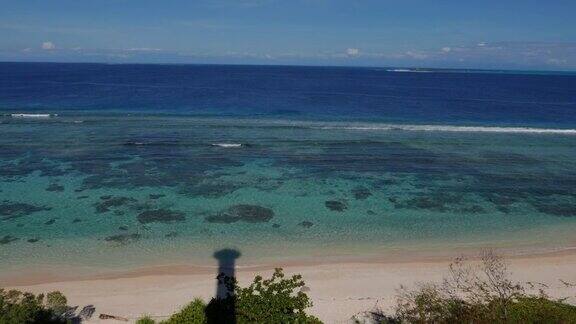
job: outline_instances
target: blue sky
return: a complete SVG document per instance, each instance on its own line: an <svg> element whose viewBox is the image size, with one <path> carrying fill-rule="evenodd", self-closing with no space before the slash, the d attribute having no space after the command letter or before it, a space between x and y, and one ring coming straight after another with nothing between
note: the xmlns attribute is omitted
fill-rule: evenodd
<svg viewBox="0 0 576 324"><path fill-rule="evenodd" d="M576 70L576 0L481 0L232 0L0 0L0 61L129 62L340 65L448 67L569 70Z"/></svg>

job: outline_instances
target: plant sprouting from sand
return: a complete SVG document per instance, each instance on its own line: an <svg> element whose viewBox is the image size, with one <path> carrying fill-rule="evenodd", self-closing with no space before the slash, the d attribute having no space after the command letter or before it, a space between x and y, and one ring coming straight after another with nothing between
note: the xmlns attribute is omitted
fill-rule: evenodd
<svg viewBox="0 0 576 324"><path fill-rule="evenodd" d="M508 270L506 261L492 250L486 250L481 252L479 261L470 261L462 257L457 258L450 264L448 274L441 283L419 283L414 290L401 285L397 295L394 315L389 315L380 310L364 313L364 317L369 319L363 322L398 323L432 323L436 324L445 323L473 323L477 324L508 323L576 323L576 307L567 303L565 299L551 299L545 292L546 285L541 284L529 283L525 285L511 280L511 274ZM527 293L529 291L537 290L537 293Z"/></svg>

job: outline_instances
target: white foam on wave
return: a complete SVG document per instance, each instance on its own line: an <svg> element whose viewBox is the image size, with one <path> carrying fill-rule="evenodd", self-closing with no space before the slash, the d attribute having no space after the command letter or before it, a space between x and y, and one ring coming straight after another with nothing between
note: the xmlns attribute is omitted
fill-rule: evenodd
<svg viewBox="0 0 576 324"><path fill-rule="evenodd" d="M10 116L16 118L49 118L54 116L58 116L55 114L38 114L20 113L15 113L10 115Z"/></svg>
<svg viewBox="0 0 576 324"><path fill-rule="evenodd" d="M336 129L347 130L370 131L409 131L432 132L469 132L492 133L508 133L531 134L551 134L576 135L576 129L558 129L542 128L520 127L507 127L485 126L463 126L441 125L409 125L387 124L383 124L381 125L336 126L320 126L319 129Z"/></svg>
<svg viewBox="0 0 576 324"><path fill-rule="evenodd" d="M289 127L307 129L354 131L397 131L430 132L493 133L528 134L576 135L576 129L560 128L543 128L524 126L461 126L457 125L409 124L399 124L368 122L340 122L334 121L330 122L308 121L291 121L276 119L254 120L230 119L223 125L238 125L254 127ZM247 146L247 144L227 143L218 143L210 145L225 147L240 147ZM222 125L222 120L213 120L217 124ZM206 120L201 122L205 124Z"/></svg>
<svg viewBox="0 0 576 324"><path fill-rule="evenodd" d="M434 71L426 70L408 69L388 69L387 72L399 72L424 73L430 73Z"/></svg>
<svg viewBox="0 0 576 324"><path fill-rule="evenodd" d="M225 148L240 148L244 145L240 143L213 143L212 146L215 146Z"/></svg>

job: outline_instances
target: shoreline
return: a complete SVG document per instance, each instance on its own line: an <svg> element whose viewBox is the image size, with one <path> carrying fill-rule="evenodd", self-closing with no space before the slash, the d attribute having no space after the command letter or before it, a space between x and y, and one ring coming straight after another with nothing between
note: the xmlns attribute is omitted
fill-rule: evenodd
<svg viewBox="0 0 576 324"><path fill-rule="evenodd" d="M329 262L278 264L273 264L236 268L236 276L242 285L248 285L256 274L270 275L275 267L282 266L287 275L301 273L310 290L309 295L314 305L309 312L328 323L345 323L352 315L377 307L389 310L394 306L396 290L402 285L410 287L419 282L440 281L448 272L448 266L454 257L427 257L418 259L379 261L357 260L353 262ZM95 305L97 313L112 314L128 318L132 321L144 314L148 314L157 319L164 319L197 296L208 301L215 293L215 269L206 267L162 266L98 277L86 279L15 285L8 287L37 293L60 290L68 297L70 305L77 306ZM561 280L576 284L576 250L565 250L553 252L527 255L505 256L514 281L544 283L552 297L576 296L576 287L563 286ZM95 316L89 323L101 322Z"/></svg>
<svg viewBox="0 0 576 324"><path fill-rule="evenodd" d="M287 256L277 259L273 259L269 257L260 259L248 259L246 263L241 262L234 267L238 271L258 271L279 268L286 268L341 264L400 264L442 262L448 262L459 256L465 256L473 259L482 250L490 249L496 251L507 259L534 258L562 255L572 255L576 257L576 246L569 245L550 247L518 246L514 247L494 246L486 246L462 247L442 249L438 247L429 249L418 249L412 248L400 250L388 250L383 253L375 254L354 255L350 253L325 255L317 255L314 250L308 257L296 256ZM7 286L23 286L64 282L121 279L148 276L209 274L217 271L218 266L213 258L204 262L198 260L188 263L177 262L169 263L161 263L122 269L104 267L96 269L92 266L64 265L32 265L27 268L33 269L18 269L4 273L0 272L0 287ZM77 275L83 271L84 275Z"/></svg>
<svg viewBox="0 0 576 324"><path fill-rule="evenodd" d="M359 256L341 255L315 256L278 259L279 260L264 259L259 262L252 260L246 264L236 265L235 270L239 272L250 272L272 270L276 268L291 268L354 264L378 265L397 264L432 263L450 263L455 257L464 256L470 260L476 260L479 252L486 249L492 249L507 260L536 259L560 256L573 257L576 261L576 245L567 247L543 248L539 249L524 247L520 248L476 247L452 249L451 251L441 252L435 249L428 251L389 251L384 255ZM139 266L128 269L118 269L110 270L102 268L94 272L75 275L69 275L92 267L66 266L50 267L50 270L33 271L21 269L7 275L0 275L0 287L5 286L15 287L58 283L65 282L128 279L150 276L195 275L214 274L219 267L213 259L203 265L196 263L173 263Z"/></svg>

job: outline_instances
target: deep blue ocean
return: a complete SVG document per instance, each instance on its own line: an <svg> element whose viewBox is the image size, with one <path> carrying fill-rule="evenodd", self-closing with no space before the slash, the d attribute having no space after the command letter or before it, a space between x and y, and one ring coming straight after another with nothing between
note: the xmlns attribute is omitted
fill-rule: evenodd
<svg viewBox="0 0 576 324"><path fill-rule="evenodd" d="M32 111L136 112L204 116L357 121L377 121L415 123L573 127L576 123L576 74L562 73L539 74L484 71L469 72L456 70L419 70L421 73L397 72L393 69L377 68L264 66L184 65L116 65L94 64L8 63L0 63L0 106L3 110Z"/></svg>
<svg viewBox="0 0 576 324"><path fill-rule="evenodd" d="M241 251L240 264L322 258L382 258L413 253L447 254L456 251L492 247L515 252L573 248L576 242L576 74L522 72L322 67L190 65L121 65L33 63L0 63L0 279L32 269L38 273L57 273L63 265L98 272L163 264L212 264L211 253L227 246Z"/></svg>

